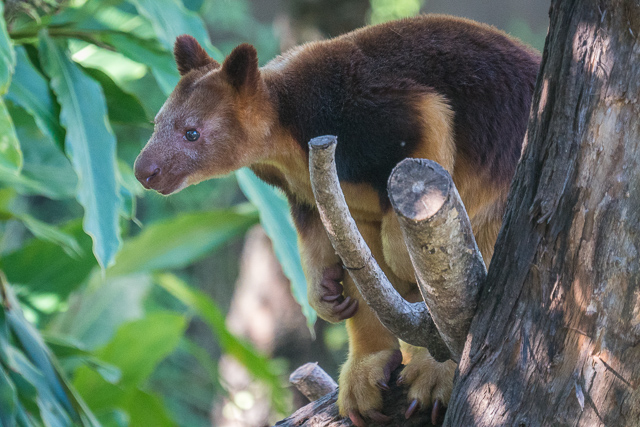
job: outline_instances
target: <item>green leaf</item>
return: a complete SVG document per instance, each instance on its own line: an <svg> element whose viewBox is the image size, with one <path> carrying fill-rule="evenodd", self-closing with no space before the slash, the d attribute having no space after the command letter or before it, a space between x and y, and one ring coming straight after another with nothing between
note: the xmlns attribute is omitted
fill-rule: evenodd
<svg viewBox="0 0 640 427"><path fill-rule="evenodd" d="M81 395L87 396L87 401L94 410L103 410L121 404L125 394L142 386L160 362L176 348L184 332L187 322L183 316L165 312L157 312L148 315L144 318L122 325L108 344L95 352L96 357L105 362L117 367L122 372L122 377L117 386L117 390L97 373L85 367L78 369L74 382L75 387Z"/></svg>
<svg viewBox="0 0 640 427"><path fill-rule="evenodd" d="M149 119L140 101L133 95L120 88L111 77L104 72L98 69L89 67L83 67L83 71L95 80L101 85L105 95L109 118L111 122L115 123L134 124L141 124L148 125Z"/></svg>
<svg viewBox="0 0 640 427"><path fill-rule="evenodd" d="M159 285L188 307L196 312L209 326L218 339L220 345L224 351L239 361L255 377L264 381L270 388L272 396L272 402L279 412L284 412L283 396L284 390L278 375L278 370L268 358L260 354L250 343L243 341L231 334L226 327L225 316L210 298L205 294L190 287L174 275L166 273L157 275L156 280Z"/></svg>
<svg viewBox="0 0 640 427"><path fill-rule="evenodd" d="M17 58L16 71L14 75L7 95L7 99L22 107L32 115L39 129L56 143L58 147L64 147L64 130L61 126L58 120L59 108L51 92L47 81L33 65L28 57L24 48L20 46L16 48Z"/></svg>
<svg viewBox="0 0 640 427"><path fill-rule="evenodd" d="M170 427L176 425L170 418L166 411L166 406L158 396L136 389L132 393L127 396L126 403L126 409L130 418L129 427L146 427L150 426L159 427Z"/></svg>
<svg viewBox="0 0 640 427"><path fill-rule="evenodd" d="M121 324L144 316L143 304L151 285L149 277L143 275L131 276L103 281L101 274L97 271L92 277L88 285L79 292L74 293L68 300L69 308L55 317L49 324L47 332L57 335L70 337L82 343L85 348L94 349L107 343Z"/></svg>
<svg viewBox="0 0 640 427"><path fill-rule="evenodd" d="M249 227L257 222L257 216L253 214L243 214L228 210L191 213L184 213L176 217L149 225L137 236L126 241L117 257L114 265L107 272L107 277L112 277L139 272L147 272L162 269L180 268L191 264L228 240L245 232Z"/></svg>
<svg viewBox="0 0 640 427"><path fill-rule="evenodd" d="M56 227L38 220L27 214L17 214L16 217L21 220L28 230L37 238L51 242L59 246L71 257L81 257L83 253L82 249L76 239L68 233Z"/></svg>
<svg viewBox="0 0 640 427"><path fill-rule="evenodd" d="M183 34L189 34L196 38L214 59L222 61L224 58L220 51L211 45L207 31L202 21L198 15L186 9L180 1L176 0L132 0L141 15L147 18L151 23L158 38L167 50L172 51L176 38Z"/></svg>
<svg viewBox="0 0 640 427"><path fill-rule="evenodd" d="M18 401L17 392L15 386L3 368L1 363L0 365L0 426L6 427L15 426L16 409Z"/></svg>
<svg viewBox="0 0 640 427"><path fill-rule="evenodd" d="M10 298L12 308L7 311L7 322L19 341L24 352L39 371L43 377L42 381L36 384L30 380L38 389L41 394L45 385L55 398L70 414L74 414L75 412L53 365L51 361L51 354L38 332L24 317L22 313L18 308L16 298Z"/></svg>
<svg viewBox="0 0 640 427"><path fill-rule="evenodd" d="M244 168L236 172L239 185L246 197L259 209L261 224L272 241L275 253L283 268L284 273L290 281L293 295L295 299L300 305L305 316L310 330L313 334L313 326L318 316L308 302L306 280L302 267L297 241L297 234L292 222L287 201L279 192L259 179L248 169Z"/></svg>
<svg viewBox="0 0 640 427"><path fill-rule="evenodd" d="M16 175L20 173L23 161L22 154L11 116L10 116L5 102L0 96L0 171L7 173Z"/></svg>
<svg viewBox="0 0 640 427"><path fill-rule="evenodd" d="M0 19L0 96L4 95L10 83L11 77L13 73L16 59L12 44L9 37L4 19ZM0 4L0 17L4 18L4 2Z"/></svg>
<svg viewBox="0 0 640 427"><path fill-rule="evenodd" d="M78 243L82 256L71 257L58 245L49 241L33 239L17 250L0 258L0 266L12 283L26 286L31 293L50 293L58 295L62 298L66 298L71 292L83 283L90 272L96 265L95 259L91 254L91 240L83 231L79 221L72 221L60 230L73 237Z"/></svg>
<svg viewBox="0 0 640 427"><path fill-rule="evenodd" d="M129 59L139 62L144 62L151 70L154 76L165 95L169 95L173 90L179 80L180 76L172 56L170 52L163 49L153 42L139 38L129 34L116 33L105 34L100 36L101 41L111 46Z"/></svg>
<svg viewBox="0 0 640 427"><path fill-rule="evenodd" d="M139 184L131 167L125 162L119 159L118 163L120 191L122 202L121 213L126 219L134 220L136 215L136 197L142 195L144 190Z"/></svg>
<svg viewBox="0 0 640 427"><path fill-rule="evenodd" d="M40 32L40 47L45 69L51 79L51 84L61 106L61 122L66 129L65 147L79 179L77 198L85 210L83 225L85 232L91 236L94 242L93 251L100 265L105 268L111 264L120 246L119 209L121 204L116 177L116 153L115 138L106 119L105 99L99 84L83 73L69 58L63 46L51 39L45 32Z"/></svg>
<svg viewBox="0 0 640 427"><path fill-rule="evenodd" d="M11 118L8 112L7 107L2 97L6 92L10 84L16 61L15 53L7 31L4 19L3 20L4 3L0 4L0 173L19 174L22 164L22 155L19 144Z"/></svg>
<svg viewBox="0 0 640 427"><path fill-rule="evenodd" d="M18 193L28 195L41 195L54 199L66 199L75 197L78 180L70 161L64 153L62 146L58 146L53 140L41 132L34 119L26 110L16 105L9 104L9 110L16 127L17 134L20 141L24 159L23 167L20 175L0 174L0 179L16 189Z"/></svg>
<svg viewBox="0 0 640 427"><path fill-rule="evenodd" d="M72 421L76 424L83 426L97 426L97 422L82 400L68 384L64 376L58 368L57 362L36 329L25 319L18 302L11 288L2 280L0 285L6 298L3 304L3 317L10 328L20 348L9 345L4 345L3 361L10 369L9 373L19 395L20 402L30 412L32 417L36 415L41 418L44 425L51 426L70 426ZM21 425L32 425L20 405L17 414Z"/></svg>

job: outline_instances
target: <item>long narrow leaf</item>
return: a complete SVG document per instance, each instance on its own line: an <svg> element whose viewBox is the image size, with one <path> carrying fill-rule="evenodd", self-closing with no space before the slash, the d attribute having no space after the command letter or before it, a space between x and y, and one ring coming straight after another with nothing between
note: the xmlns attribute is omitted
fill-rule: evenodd
<svg viewBox="0 0 640 427"><path fill-rule="evenodd" d="M15 411L18 425L40 425L39 421L48 426L67 426L72 424L90 427L98 427L98 423L83 401L68 383L61 371L55 358L34 326L26 320L15 295L0 271L0 284L2 296L7 298L2 303L0 314L0 327L4 330L5 326L11 330L16 346L7 342L8 335L4 333L0 334L0 368L3 364L8 367L9 381L15 385L15 389L19 397ZM5 399L7 394L2 393Z"/></svg>
<svg viewBox="0 0 640 427"><path fill-rule="evenodd" d="M12 120L2 97L8 89L15 66L16 58L14 50L7 31L4 19L2 19L4 10L4 4L0 2L0 171L4 173L9 173L18 174L22 166L22 156L18 139L16 135Z"/></svg>
<svg viewBox="0 0 640 427"><path fill-rule="evenodd" d="M22 167L23 158L20 146L12 120L4 100L0 96L0 171L11 174L18 175Z"/></svg>
<svg viewBox="0 0 640 427"><path fill-rule="evenodd" d="M52 95L47 81L33 65L29 59L23 47L16 47L17 60L16 70L6 98L22 107L32 115L39 129L56 143L61 149L64 144L64 130L61 126L58 120L59 111L56 102Z"/></svg>
<svg viewBox="0 0 640 427"><path fill-rule="evenodd" d="M0 96L5 94L11 80L11 75L13 74L16 60L12 44L9 37L4 19L0 19ZM4 1L0 5L0 17L3 17L4 9Z"/></svg>
<svg viewBox="0 0 640 427"><path fill-rule="evenodd" d="M293 296L300 305L305 316L310 330L313 334L313 326L318 316L308 302L306 280L302 269L300 256L297 243L297 235L292 222L287 201L276 190L260 180L249 169L240 169L236 174L240 188L248 199L259 209L261 224L272 241L275 253L283 268L284 273L290 281Z"/></svg>
<svg viewBox="0 0 640 427"><path fill-rule="evenodd" d="M192 289L177 277L167 273L156 276L157 283L181 302L193 310L206 322L217 337L220 345L224 351L238 360L253 376L262 380L270 387L274 405L278 411L283 412L284 407L283 400L283 389L278 375L278 371L270 360L261 354L248 343L236 338L226 327L225 318L220 310L208 296L197 290Z"/></svg>
<svg viewBox="0 0 640 427"><path fill-rule="evenodd" d="M1 363L0 366L0 426L15 426L15 418L18 402L17 392L15 386L3 368Z"/></svg>
<svg viewBox="0 0 640 427"><path fill-rule="evenodd" d="M81 256L71 256L59 245L46 240L32 239L15 251L3 256L0 260L0 266L4 271L11 282L24 286L33 294L44 293L55 293L61 298L65 298L75 289L83 283L91 271L96 266L96 262L91 253L91 239L82 231L79 221L74 220L60 229L66 234L71 236L79 245Z"/></svg>
<svg viewBox="0 0 640 427"><path fill-rule="evenodd" d="M148 226L137 236L126 241L116 260L115 264L107 271L107 276L112 277L141 272L148 272L162 269L181 268L204 256L212 250L230 239L243 233L252 225L257 222L257 216L253 214L242 214L228 210L190 213L182 214L174 218Z"/></svg>
<svg viewBox="0 0 640 427"><path fill-rule="evenodd" d="M165 95L169 95L172 92L180 77L172 57L169 51L164 50L158 45L147 40L141 39L130 34L118 33L105 34L100 37L101 41L113 47L120 53L132 60L137 61L141 61L144 57L144 63L150 68L152 73Z"/></svg>
<svg viewBox="0 0 640 427"><path fill-rule="evenodd" d="M93 251L100 265L105 268L111 264L120 246L119 214L120 204L119 189L116 179L116 161L115 138L106 119L105 99L99 84L85 74L70 60L64 47L50 38L44 31L40 33L40 47L45 69L51 79L51 84L61 106L61 121L67 131L65 142L65 149L71 160L79 179L77 198L85 211L83 225L85 232L93 238Z"/></svg>
<svg viewBox="0 0 640 427"><path fill-rule="evenodd" d="M216 60L220 61L224 58L220 51L211 45L206 28L200 17L185 8L179 0L132 0L141 15L145 16L151 23L158 38L167 50L172 51L175 40L180 35L185 34L189 34L196 38L200 43Z"/></svg>

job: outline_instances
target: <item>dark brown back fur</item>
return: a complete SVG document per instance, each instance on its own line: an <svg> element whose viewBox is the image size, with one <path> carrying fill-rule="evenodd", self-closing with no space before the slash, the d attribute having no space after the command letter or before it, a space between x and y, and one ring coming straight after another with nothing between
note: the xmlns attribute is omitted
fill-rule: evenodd
<svg viewBox="0 0 640 427"><path fill-rule="evenodd" d="M331 40L309 44L273 61L264 68L263 74L277 106L280 123L288 129L306 153L309 139L324 134L337 134L339 143L336 159L340 179L347 182L369 183L381 193L385 191L388 174L398 162L413 153L422 139L414 102L420 95L433 91L445 96L454 112L454 129L457 154L480 175L487 175L497 184L508 185L519 157L540 59L537 53L492 27L467 20L435 15L428 15L361 29Z"/></svg>

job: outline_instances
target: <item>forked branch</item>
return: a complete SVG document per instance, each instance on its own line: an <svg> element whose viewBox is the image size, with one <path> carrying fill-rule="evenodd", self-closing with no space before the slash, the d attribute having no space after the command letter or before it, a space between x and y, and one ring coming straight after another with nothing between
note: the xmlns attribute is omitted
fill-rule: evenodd
<svg viewBox="0 0 640 427"><path fill-rule="evenodd" d="M486 269L474 238L469 219L450 175L435 162L419 159L408 159L400 163L390 175L388 188L389 196L399 220L426 306L422 303L409 303L399 295L377 264L350 214L339 184L335 163L336 136L323 136L310 140L310 172L313 191L321 218L332 243L368 305L372 307L381 322L398 338L413 345L426 347L436 360L460 359L471 321L475 312L480 286L486 276Z"/></svg>
<svg viewBox="0 0 640 427"><path fill-rule="evenodd" d="M333 136L324 136L312 139L309 143L310 151L310 172L313 191L321 218L334 248L342 260L367 304L372 307L377 316L386 328L397 337L410 344L428 348L433 357L440 361L450 360L450 352L437 331L425 303L409 303L399 295L380 268L367 246L350 214L339 183L335 163L335 153L337 138Z"/></svg>

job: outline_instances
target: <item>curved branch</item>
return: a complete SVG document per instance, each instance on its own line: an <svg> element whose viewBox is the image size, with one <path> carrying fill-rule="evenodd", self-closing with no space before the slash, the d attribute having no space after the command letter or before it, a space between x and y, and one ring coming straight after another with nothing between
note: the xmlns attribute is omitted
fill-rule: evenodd
<svg viewBox="0 0 640 427"><path fill-rule="evenodd" d="M334 248L342 260L367 304L371 306L383 325L395 336L410 344L427 348L435 359L441 361L450 359L449 350L440 336L424 303L410 303L403 299L393 287L373 257L350 214L339 183L335 163L335 152L337 141L336 136L323 136L310 140L309 145L310 151L309 155L311 183L320 216Z"/></svg>
<svg viewBox="0 0 640 427"><path fill-rule="evenodd" d="M455 361L460 360L472 319L475 314L480 287L486 278L486 268L476 243L467 213L449 173L437 163L426 159L405 159L396 166L389 177L388 186L389 198L398 218L424 300L441 335L450 350Z"/></svg>

